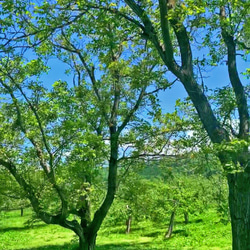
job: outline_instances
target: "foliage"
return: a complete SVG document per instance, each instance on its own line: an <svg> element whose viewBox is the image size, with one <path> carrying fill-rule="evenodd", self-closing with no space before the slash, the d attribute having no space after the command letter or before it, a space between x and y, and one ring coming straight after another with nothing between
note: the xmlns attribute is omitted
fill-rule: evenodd
<svg viewBox="0 0 250 250"><path fill-rule="evenodd" d="M17 184L11 175L5 170L4 169L0 169L0 178L1 182L0 193L0 211L3 210L15 209L27 206L28 202L25 198L24 192L23 191Z"/></svg>
<svg viewBox="0 0 250 250"><path fill-rule="evenodd" d="M172 211L174 211L178 214L200 214L203 210L215 205L215 196L217 192L216 188L214 188L214 182L198 175L191 175L175 174L171 177L165 180L160 177L156 178L145 179L141 175L135 174L130 174L119 188L116 199L112 207L106 222L109 225L116 225L119 223L125 224L124 223L130 214L134 223L139 221L150 220L156 223L167 222ZM221 202L224 202L223 198L221 196Z"/></svg>

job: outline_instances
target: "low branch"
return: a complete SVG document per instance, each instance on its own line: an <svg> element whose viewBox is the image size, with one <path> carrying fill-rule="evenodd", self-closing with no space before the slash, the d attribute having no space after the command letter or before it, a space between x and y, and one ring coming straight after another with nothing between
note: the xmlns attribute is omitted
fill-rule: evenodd
<svg viewBox="0 0 250 250"><path fill-rule="evenodd" d="M172 158L181 157L178 155L172 155L161 153L143 153L139 154L131 156L127 156L127 157L125 156L118 159L118 162L126 160L142 159L145 160L145 159L150 160L150 159L153 160L156 158L158 159L162 157L165 158Z"/></svg>
<svg viewBox="0 0 250 250"><path fill-rule="evenodd" d="M22 131L30 141L34 147L41 166L45 173L48 178L49 182L52 184L58 195L59 196L62 203L62 212L61 216L64 216L66 219L67 213L67 202L62 191L57 184L55 179L52 160L53 162L53 155L47 147L47 149L50 155L50 165L45 161L43 152L42 150L34 138L29 136L27 131L25 128L23 121L22 114L20 108L18 104L18 101L14 94L12 89L6 84L2 81L0 80L1 83L9 93L16 108L18 123ZM22 94L35 115L40 127L40 131L42 132L43 138L43 143L47 143L40 119L34 107L25 94L21 88L17 85L12 77L8 75L8 76L12 82L13 80L15 84Z"/></svg>

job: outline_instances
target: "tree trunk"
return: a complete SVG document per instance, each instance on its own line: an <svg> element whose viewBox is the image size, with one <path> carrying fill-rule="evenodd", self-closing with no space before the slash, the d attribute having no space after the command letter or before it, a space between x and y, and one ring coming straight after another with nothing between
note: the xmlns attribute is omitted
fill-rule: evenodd
<svg viewBox="0 0 250 250"><path fill-rule="evenodd" d="M175 211L173 211L171 215L170 222L168 229L165 235L165 238L170 238L172 234L174 225Z"/></svg>
<svg viewBox="0 0 250 250"><path fill-rule="evenodd" d="M126 221L126 234L129 234L131 230L132 216L131 215L129 216L128 217Z"/></svg>
<svg viewBox="0 0 250 250"><path fill-rule="evenodd" d="M23 216L24 212L24 210L22 206L21 208L21 218Z"/></svg>
<svg viewBox="0 0 250 250"><path fill-rule="evenodd" d="M79 237L79 250L93 250L95 249L96 241L96 235L93 237L91 237L91 240L87 240L83 237Z"/></svg>
<svg viewBox="0 0 250 250"><path fill-rule="evenodd" d="M231 219L233 247L233 250L250 250L250 173L246 172L238 172L234 174L228 174L229 196L229 203Z"/></svg>
<svg viewBox="0 0 250 250"><path fill-rule="evenodd" d="M189 223L189 217L188 212L184 212L184 223L187 224Z"/></svg>

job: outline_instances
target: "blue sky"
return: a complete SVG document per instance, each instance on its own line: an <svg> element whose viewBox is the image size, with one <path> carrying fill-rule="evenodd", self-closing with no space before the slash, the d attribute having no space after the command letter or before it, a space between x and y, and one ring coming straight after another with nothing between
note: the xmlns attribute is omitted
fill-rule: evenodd
<svg viewBox="0 0 250 250"><path fill-rule="evenodd" d="M170 112L174 111L175 102L177 99L181 99L186 98L187 94L184 88L180 82L176 82L171 88L166 90L159 93L159 98L164 112ZM72 83L72 76L65 75L65 71L68 67L68 66L59 61L55 58L51 58L49 61L49 65L51 69L48 74L45 75L41 78L44 82L45 86L50 87L55 81L59 80L64 80L68 82L68 83ZM206 77L204 77L204 81L208 88L214 89L214 88L226 86L226 85L230 84L229 78L227 70L227 65L223 64L212 68L206 73ZM237 63L239 73L240 72L244 72L246 68L250 68L250 56L247 61L240 60L239 57ZM249 84L249 79L242 75L240 75L243 84Z"/></svg>
<svg viewBox="0 0 250 250"><path fill-rule="evenodd" d="M223 64L225 65L220 65L211 69L210 71L206 73L206 78L204 78L204 82L207 87L212 89L229 85L230 83L229 77L227 69L227 65ZM166 92L161 92L159 96L160 98L161 103L163 107L165 112L170 112L174 110L175 102L178 98L182 99L188 96L184 88L181 83L177 82L176 82L172 88L169 90L164 91ZM240 60L239 59L237 63L238 69L238 73L243 72L248 68L250 67L250 58L249 56L247 61ZM250 80L248 79L244 76L240 74L240 77L244 85L249 84Z"/></svg>

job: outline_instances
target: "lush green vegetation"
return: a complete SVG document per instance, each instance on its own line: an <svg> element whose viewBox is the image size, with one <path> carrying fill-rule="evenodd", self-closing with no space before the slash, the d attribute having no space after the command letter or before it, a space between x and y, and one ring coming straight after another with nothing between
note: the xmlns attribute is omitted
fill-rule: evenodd
<svg viewBox="0 0 250 250"><path fill-rule="evenodd" d="M226 225L220 222L216 212L213 210L208 210L199 215L194 215L190 217L190 223L185 224L182 217L177 215L173 237L169 239L164 239L164 234L168 223L154 223L151 221L142 221L132 226L131 234L125 234L125 225L110 226L107 222L102 226L97 239L97 245L96 249L103 250L108 250L165 249L200 249L212 249L216 250L223 249L231 249L231 238L230 223ZM0 249L11 249L15 250L22 249L32 250L39 249L67 249L72 250L77 248L76 239L71 231L55 225L48 225L42 222L36 222L32 225L27 226L27 221L31 219L32 214L30 209L25 209L23 217L20 217L20 211L0 212Z"/></svg>
<svg viewBox="0 0 250 250"><path fill-rule="evenodd" d="M32 234L36 239L33 247L49 234L57 238L48 244L58 244L59 239L69 240L65 230L71 230L75 235L74 244L82 250L92 250L112 244L124 244L133 243L131 248L143 249L147 248L212 247L217 237L224 239L220 233L221 223L232 222L232 244L234 250L248 249L250 244L249 213L250 176L249 131L249 86L242 77L249 78L249 69L238 70L237 63L246 60L250 50L248 42L249 34L248 24L249 4L244 0L201 1L197 0L98 0L16 0L0 1L0 208L6 209L32 207L37 218L51 226L47 227L39 223L29 228L9 214L8 223L3 222L3 237L14 232L6 227L13 220L19 235L12 235L10 242L2 241L9 247L15 243L15 239L29 241ZM169 111L167 98L160 100L160 93L167 92L178 83L185 89L188 97L184 100L176 100L176 107ZM223 83L219 82L211 85L206 79L211 76L213 67L221 68L220 64L228 68ZM202 224L197 222L194 216L201 216ZM127 235L123 235L125 223ZM58 229L53 225L58 225L65 229ZM153 175L148 173L155 168ZM229 188L228 193L225 177ZM228 208L231 216L229 221Z"/></svg>
<svg viewBox="0 0 250 250"><path fill-rule="evenodd" d="M120 183L115 200L98 234L96 248L101 250L110 249L122 250L130 249L209 249L231 249L231 232L228 213L227 190L225 179L220 174L206 175L206 164L199 164L194 173L182 174L190 167L187 162L183 165L186 160L182 159L173 171L171 167L176 161L158 161L158 165L149 164L145 167L138 166ZM23 217L20 210L4 211L0 212L0 249L67 249L71 250L78 249L78 239L71 231L56 225L48 225L39 220L31 208L25 208ZM166 238L166 233L169 229L171 213L175 212L174 227L170 237ZM12 203L13 207L18 207L19 203L11 200L6 204ZM128 232L127 223L129 217L131 219L130 232ZM102 192L96 190L96 196L101 196ZM194 167L196 159L191 160ZM96 204L94 203L90 206L95 209Z"/></svg>

